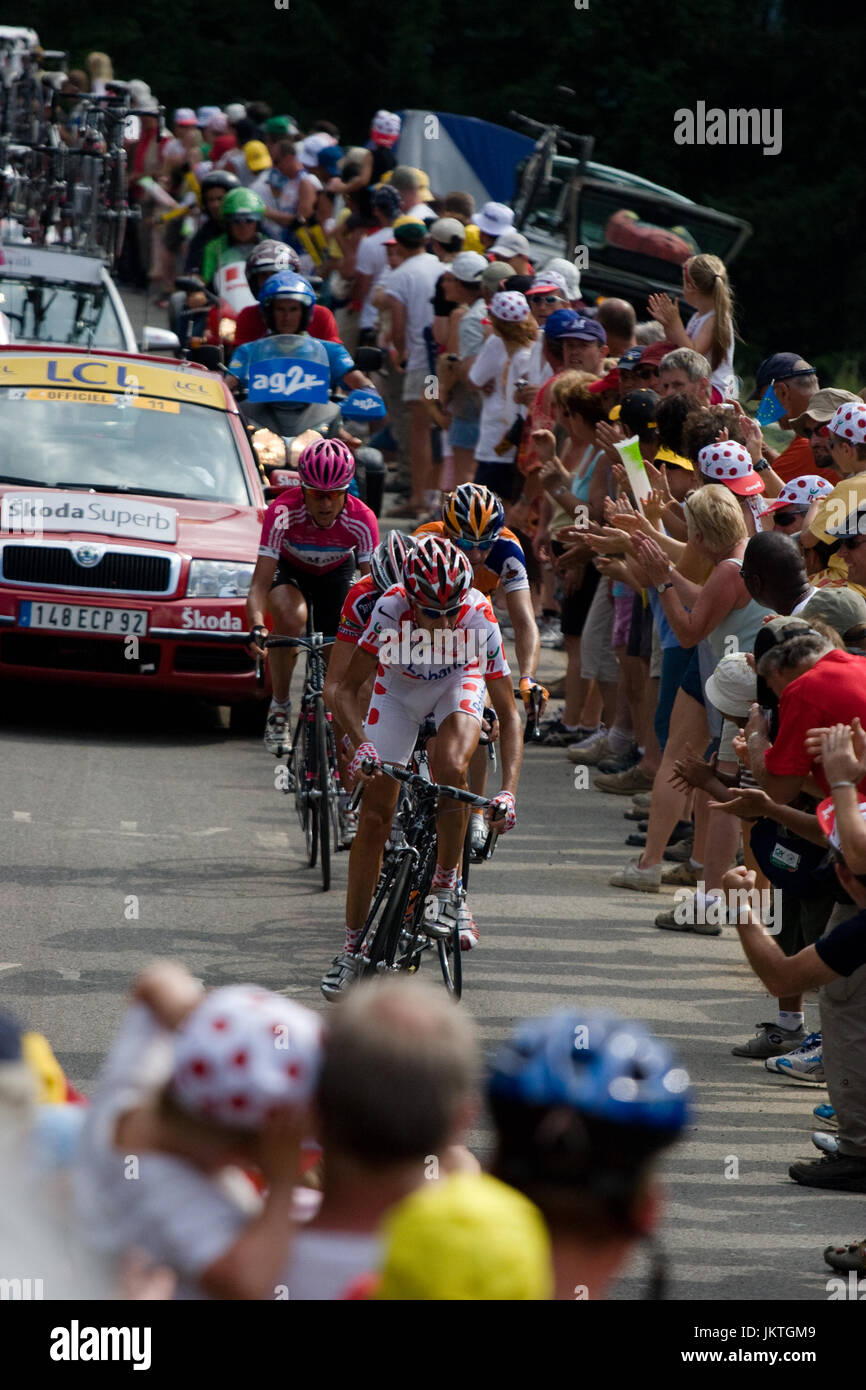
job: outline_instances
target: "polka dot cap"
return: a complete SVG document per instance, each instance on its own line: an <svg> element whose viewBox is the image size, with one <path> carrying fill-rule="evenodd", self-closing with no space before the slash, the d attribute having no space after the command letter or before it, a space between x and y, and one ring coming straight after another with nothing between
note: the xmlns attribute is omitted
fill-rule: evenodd
<svg viewBox="0 0 866 1390"><path fill-rule="evenodd" d="M866 444L866 404L858 404L854 402L846 402L837 408L828 424L830 432L839 436L852 445Z"/></svg>
<svg viewBox="0 0 866 1390"><path fill-rule="evenodd" d="M763 491L764 486L759 474L755 473L750 456L743 445L730 441L722 441L705 447L698 453L698 463L701 473L713 483L723 484L739 496L749 496Z"/></svg>
<svg viewBox="0 0 866 1390"><path fill-rule="evenodd" d="M783 488L776 499L770 502L765 509L766 513L792 506L808 507L815 499L827 496L833 489L833 485L819 475L804 475L788 482Z"/></svg>
<svg viewBox="0 0 866 1390"><path fill-rule="evenodd" d="M283 1107L307 1101L314 1089L320 1064L322 1027L316 1013L267 990L247 985L220 988L206 996L177 1032L171 1089L178 1103L189 1115L249 1130L259 1129L270 1114Z"/></svg>
<svg viewBox="0 0 866 1390"><path fill-rule="evenodd" d="M531 311L528 301L522 293L514 291L501 291L494 295L490 302L489 309L494 316L504 321L520 322L530 318Z"/></svg>
<svg viewBox="0 0 866 1390"><path fill-rule="evenodd" d="M401 132L401 118L394 113L384 110L380 110L375 113L371 123L371 129L378 134L398 138Z"/></svg>

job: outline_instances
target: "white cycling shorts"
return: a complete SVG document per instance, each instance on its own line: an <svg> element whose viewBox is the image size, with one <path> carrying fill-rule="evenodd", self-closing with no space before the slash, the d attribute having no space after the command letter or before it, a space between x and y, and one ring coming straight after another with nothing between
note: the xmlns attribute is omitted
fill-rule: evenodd
<svg viewBox="0 0 866 1390"><path fill-rule="evenodd" d="M364 726L365 737L374 745L382 761L407 765L414 749L420 726L429 714L433 717L437 731L446 717L458 711L467 714L482 724L485 704L486 681L480 673L469 674L462 670L439 682L409 679L390 668L383 672L381 667L376 677Z"/></svg>

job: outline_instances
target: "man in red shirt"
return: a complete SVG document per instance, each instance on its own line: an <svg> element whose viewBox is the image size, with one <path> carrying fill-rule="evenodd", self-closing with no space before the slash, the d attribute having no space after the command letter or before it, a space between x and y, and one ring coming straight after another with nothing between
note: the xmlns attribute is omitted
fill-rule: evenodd
<svg viewBox="0 0 866 1390"><path fill-rule="evenodd" d="M268 278L279 270L286 269L298 270L299 261L296 252L286 245L271 239L262 242L255 248L247 268L247 279L252 293L257 295ZM257 341L269 333L260 305L257 303L242 309L237 319L234 343L235 348L247 343ZM335 318L331 310L317 303L312 310L307 330L312 337L336 342L340 340Z"/></svg>
<svg viewBox="0 0 866 1390"><path fill-rule="evenodd" d="M850 725L855 717L866 723L866 667L862 658L834 648L820 633L803 629L770 649L758 662L758 674L779 699L779 730L771 744L766 721L758 706L754 705L745 730L751 770L756 780L776 803L791 804L810 775L826 797L831 791L820 762L814 761L805 744L810 729L841 724ZM860 796L866 796L866 777L859 783Z"/></svg>

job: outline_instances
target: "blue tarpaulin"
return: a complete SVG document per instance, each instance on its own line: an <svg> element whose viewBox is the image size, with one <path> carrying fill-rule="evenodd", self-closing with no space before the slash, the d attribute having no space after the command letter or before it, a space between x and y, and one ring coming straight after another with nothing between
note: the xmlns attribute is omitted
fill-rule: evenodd
<svg viewBox="0 0 866 1390"><path fill-rule="evenodd" d="M452 190L459 189L472 193L478 205L489 200L510 203L515 193L515 166L532 151L534 143L530 138L510 129L476 118L441 112L410 110L402 112L403 126L396 153L400 163L425 169L434 192L440 195Z"/></svg>

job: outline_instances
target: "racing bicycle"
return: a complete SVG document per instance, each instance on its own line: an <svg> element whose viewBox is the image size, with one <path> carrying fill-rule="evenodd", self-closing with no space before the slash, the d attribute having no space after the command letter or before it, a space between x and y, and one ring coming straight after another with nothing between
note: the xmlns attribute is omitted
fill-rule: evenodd
<svg viewBox="0 0 866 1390"><path fill-rule="evenodd" d="M424 771L414 772L403 765L385 762L381 770L402 784L397 809L377 889L357 949L364 959L362 977L384 971L417 972L425 952L436 949L446 990L458 1000L462 993L462 953L457 922L447 938L430 938L424 924L436 917L437 901L430 889L436 862L437 836L436 821L440 797L444 797L468 806L487 809L492 802L462 789L432 782ZM485 857L489 857L498 832L490 830Z"/></svg>
<svg viewBox="0 0 866 1390"><path fill-rule="evenodd" d="M514 212L514 227L519 230L525 223L535 206L541 193L552 177L554 158L560 147L577 149L580 168L584 167L591 157L594 146L594 137L574 133L557 124L543 124L511 109L509 118L521 124L525 129L538 137L521 173L519 186L512 204ZM557 89L564 92L569 89Z"/></svg>
<svg viewBox="0 0 866 1390"><path fill-rule="evenodd" d="M283 789L294 796L296 809L305 838L308 864L314 869L318 858L321 868L323 891L328 891L331 883L331 854L340 846L339 799L341 784L332 716L325 706L323 695L326 668L322 653L335 640L313 630L311 612L305 637L266 637L261 644L266 648L303 648L307 653L303 692Z"/></svg>

